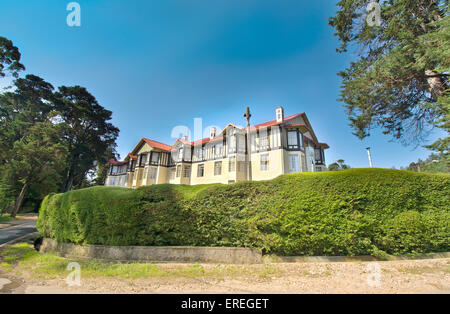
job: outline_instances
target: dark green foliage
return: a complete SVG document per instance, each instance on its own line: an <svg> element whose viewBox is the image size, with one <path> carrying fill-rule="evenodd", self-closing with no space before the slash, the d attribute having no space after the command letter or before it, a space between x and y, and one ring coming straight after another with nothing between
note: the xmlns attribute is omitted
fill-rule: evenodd
<svg viewBox="0 0 450 314"><path fill-rule="evenodd" d="M375 126L383 129L383 133L391 135L395 139L400 139L406 144L421 144L426 138L429 131L434 127L442 128L446 133L450 132L449 94L450 46L450 21L448 0L393 0L387 1L341 0L337 2L338 10L330 20L330 24L335 30L341 44L337 52L345 52L348 48L359 56L345 70L339 73L342 79L341 100L344 104L355 135L362 139L368 136ZM381 11L381 26L372 26L367 23L368 11L368 3L379 3ZM427 147L448 154L449 137L445 136Z"/></svg>
<svg viewBox="0 0 450 314"><path fill-rule="evenodd" d="M15 77L17 77L19 71L25 70L25 66L20 63L21 55L18 48L14 45L12 41L4 37L0 36L0 78L6 76L5 71L9 72Z"/></svg>
<svg viewBox="0 0 450 314"><path fill-rule="evenodd" d="M420 159L416 162L411 162L405 170L420 172L427 172L434 173L438 172L445 173L450 173L450 155L441 153L439 154L431 154L427 159L423 161Z"/></svg>
<svg viewBox="0 0 450 314"><path fill-rule="evenodd" d="M55 96L55 109L60 113L60 117L67 127L62 141L68 146L67 167L62 191L66 192L74 188L79 188L83 186L86 177L90 171L95 171L96 167L96 162L101 165L105 163L115 155L116 140L119 133L119 129L109 122L112 118L112 112L101 106L93 95L88 92L86 88L78 86L69 87L61 86Z"/></svg>
<svg viewBox="0 0 450 314"><path fill-rule="evenodd" d="M450 175L427 174L385 169L353 169L344 171L285 175L271 181L243 182L230 185L191 186L163 185L144 187L136 190L108 187L96 187L47 196L42 205L38 222L38 229L44 236L54 238L58 241L86 244L127 245L184 245L207 246L241 246L262 248L265 252L289 255L344 255L424 253L449 250L450 228L450 190Z"/></svg>
<svg viewBox="0 0 450 314"><path fill-rule="evenodd" d="M27 205L36 210L45 195L54 191L65 191L97 184L104 184L107 171L107 161L115 156L116 140L119 130L110 123L112 113L100 105L95 98L84 88L79 86L69 87L61 86L55 94L53 85L38 76L28 74L23 78L18 78L18 72L25 69L20 63L21 55L18 48L9 40L0 36L0 79L10 72L16 78L13 82L14 88L0 94L0 213L10 212L13 217ZM97 171L98 175L96 179L92 180Z"/></svg>
<svg viewBox="0 0 450 314"><path fill-rule="evenodd" d="M335 162L329 165L328 167L328 171L336 171L349 169L352 168L344 163L346 162L342 159L340 159Z"/></svg>

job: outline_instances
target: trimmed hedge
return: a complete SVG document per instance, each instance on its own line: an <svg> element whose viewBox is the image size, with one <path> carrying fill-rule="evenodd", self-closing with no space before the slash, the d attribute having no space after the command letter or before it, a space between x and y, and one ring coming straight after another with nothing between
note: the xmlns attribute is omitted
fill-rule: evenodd
<svg viewBox="0 0 450 314"><path fill-rule="evenodd" d="M157 245L238 246L262 248L265 252L287 255L365 255L423 253L449 251L450 227L450 176L383 169L354 169L338 172L308 173L284 175L270 181L242 182L229 185L205 185L201 186L159 185L144 187L134 190L112 187L96 187L47 196L42 204L37 225L41 233L60 242L69 242L81 244L128 245Z"/></svg>

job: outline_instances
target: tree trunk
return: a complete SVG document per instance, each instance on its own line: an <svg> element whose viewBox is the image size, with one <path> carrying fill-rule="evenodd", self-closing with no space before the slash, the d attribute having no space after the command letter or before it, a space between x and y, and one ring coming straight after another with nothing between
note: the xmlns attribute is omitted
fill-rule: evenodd
<svg viewBox="0 0 450 314"><path fill-rule="evenodd" d="M443 79L438 75L440 74L432 70L426 70L425 73L427 77L427 81L430 87L430 91L432 99L436 101L439 96L441 96L446 89L446 85Z"/></svg>
<svg viewBox="0 0 450 314"><path fill-rule="evenodd" d="M28 183L25 183L23 186L21 191L15 202L13 209L11 213L11 217L15 218L18 212L22 209L23 203L28 187Z"/></svg>
<svg viewBox="0 0 450 314"><path fill-rule="evenodd" d="M67 192L71 190L73 185L74 177L73 172L71 169L69 172L69 175L67 180L64 186L63 192Z"/></svg>

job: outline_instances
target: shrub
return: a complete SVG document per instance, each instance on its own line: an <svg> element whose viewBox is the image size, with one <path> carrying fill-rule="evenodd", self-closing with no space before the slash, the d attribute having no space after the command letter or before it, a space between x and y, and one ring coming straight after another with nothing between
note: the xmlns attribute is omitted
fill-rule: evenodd
<svg viewBox="0 0 450 314"><path fill-rule="evenodd" d="M449 193L450 175L416 173L405 171L381 169L353 169L339 172L307 173L284 175L269 181L241 182L230 185L185 186L179 185L160 185L144 187L134 190L112 187L97 187L47 196L42 204L38 221L38 229L44 236L53 238L60 242L69 242L85 244L126 245L184 245L207 246L240 246L262 248L265 252L289 255L346 255L424 253L429 252L448 251L450 234Z"/></svg>

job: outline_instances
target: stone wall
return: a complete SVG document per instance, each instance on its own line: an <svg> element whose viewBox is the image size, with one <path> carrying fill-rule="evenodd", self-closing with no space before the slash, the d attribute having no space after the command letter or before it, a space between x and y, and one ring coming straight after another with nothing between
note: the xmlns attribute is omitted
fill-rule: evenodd
<svg viewBox="0 0 450 314"><path fill-rule="evenodd" d="M263 262L261 250L246 248L220 247L201 247L179 246L160 247L152 246L114 246L92 245L76 245L68 243L59 243L51 239L44 238L39 252L50 253L55 253L60 256L66 257L86 259L95 259L109 261L130 261L153 262L191 262L214 263L244 264L261 263Z"/></svg>

